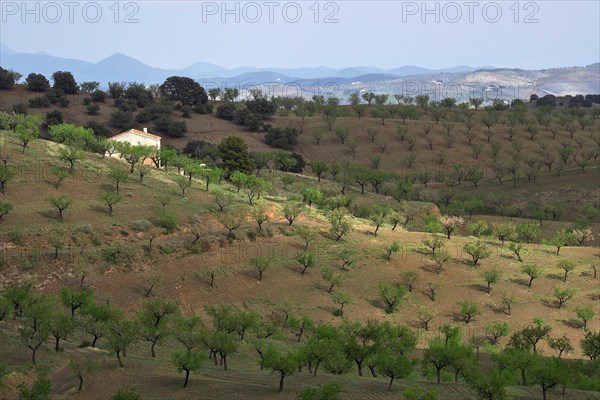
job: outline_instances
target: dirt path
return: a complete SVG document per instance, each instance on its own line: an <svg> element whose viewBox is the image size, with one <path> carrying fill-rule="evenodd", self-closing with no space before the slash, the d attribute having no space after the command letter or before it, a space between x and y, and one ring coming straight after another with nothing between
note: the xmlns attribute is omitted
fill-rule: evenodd
<svg viewBox="0 0 600 400"><path fill-rule="evenodd" d="M91 348L80 348L70 343L65 342L63 345L63 349L68 358L64 365L54 371L49 377L51 384L51 396L54 397L63 394L72 388L78 386L79 380L71 368L69 361L82 361L87 359L95 361L99 365L105 364L107 361L104 353L102 350ZM84 379L84 386L85 384L85 377Z"/></svg>

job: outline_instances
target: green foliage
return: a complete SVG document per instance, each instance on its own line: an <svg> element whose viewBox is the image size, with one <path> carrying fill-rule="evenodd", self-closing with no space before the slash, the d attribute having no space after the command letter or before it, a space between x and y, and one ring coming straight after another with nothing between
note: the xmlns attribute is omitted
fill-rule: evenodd
<svg viewBox="0 0 600 400"><path fill-rule="evenodd" d="M557 286L553 290L553 294L557 301L557 306L559 309L569 300L575 295L575 289L569 288L561 288Z"/></svg>
<svg viewBox="0 0 600 400"><path fill-rule="evenodd" d="M190 78L175 76L171 76L166 79L164 83L160 87L160 91L171 99L183 105L189 105L193 106L201 104L206 104L208 101L208 97L204 89L197 82Z"/></svg>
<svg viewBox="0 0 600 400"><path fill-rule="evenodd" d="M471 322L474 317L480 314L479 306L474 302L470 300L464 300L457 303L460 307L459 315L461 320L468 324Z"/></svg>
<svg viewBox="0 0 600 400"><path fill-rule="evenodd" d="M117 192L112 190L108 190L108 191L103 192L100 196L99 200L106 204L108 206L109 210L109 215L112 216L113 214L113 209L114 205L121 202L122 200L122 196Z"/></svg>
<svg viewBox="0 0 600 400"><path fill-rule="evenodd" d="M476 267L478 266L480 260L488 258L491 256L491 251L485 243L479 241L475 243L468 243L463 246L464 251L471 256L473 266Z"/></svg>
<svg viewBox="0 0 600 400"><path fill-rule="evenodd" d="M595 312L591 305L587 305L589 306L577 306L575 309L576 314L578 319L580 319L583 323L583 328L587 330L587 322L593 319L595 315Z"/></svg>
<svg viewBox="0 0 600 400"><path fill-rule="evenodd" d="M417 384L413 384L406 387L402 392L403 396L408 400L439 400L440 393L438 388L425 389Z"/></svg>
<svg viewBox="0 0 600 400"><path fill-rule="evenodd" d="M504 244L505 241L512 241L517 237L517 233L515 224L511 222L501 222L499 223L492 223L492 230L494 235Z"/></svg>
<svg viewBox="0 0 600 400"><path fill-rule="evenodd" d="M397 252L401 250L401 243L398 241L394 241L393 243L386 247L385 252L385 259L389 261L391 261L392 255Z"/></svg>
<svg viewBox="0 0 600 400"><path fill-rule="evenodd" d="M583 354L588 357L592 361L596 360L600 355L600 332L587 331L584 338L582 339L580 343Z"/></svg>
<svg viewBox="0 0 600 400"><path fill-rule="evenodd" d="M59 214L59 219L63 221L63 214L65 210L69 208L72 204L73 203L72 199L64 195L58 195L60 196L51 197L47 200L58 210Z"/></svg>
<svg viewBox="0 0 600 400"><path fill-rule="evenodd" d="M337 400L341 398L340 396L343 390L340 384L335 382L331 382L316 386L306 387L298 391L297 396L297 400Z"/></svg>
<svg viewBox="0 0 600 400"><path fill-rule="evenodd" d="M396 286L389 284L379 284L379 292L380 296L384 301L387 308L387 312L393 312L400 302L405 298L408 291L404 286Z"/></svg>
<svg viewBox="0 0 600 400"><path fill-rule="evenodd" d="M159 217L158 226L164 228L168 233L172 233L178 228L179 224L179 219L178 215L172 212L167 211L163 213L160 213Z"/></svg>
<svg viewBox="0 0 600 400"><path fill-rule="evenodd" d="M52 74L52 78L54 82L53 88L62 90L66 94L76 94L78 89L76 81L71 72L65 71L57 71Z"/></svg>
<svg viewBox="0 0 600 400"><path fill-rule="evenodd" d="M113 394L112 400L142 400L142 397L135 389L126 387L121 389L114 395Z"/></svg>
<svg viewBox="0 0 600 400"><path fill-rule="evenodd" d="M287 150L294 148L297 143L298 133L295 128L269 128L265 135L265 141L271 146Z"/></svg>
<svg viewBox="0 0 600 400"><path fill-rule="evenodd" d="M0 201L0 220L10 212L12 211L14 207L12 203L7 202L3 201Z"/></svg>
<svg viewBox="0 0 600 400"><path fill-rule="evenodd" d="M494 267L490 269L483 272L482 275L483 278L487 284L487 293L489 294L491 289L491 285L497 283L501 277L501 272L497 269Z"/></svg>
<svg viewBox="0 0 600 400"><path fill-rule="evenodd" d="M131 221L130 228L134 230L139 232L143 232L149 230L152 225L150 221L142 219L143 220L136 220L132 222Z"/></svg>
<svg viewBox="0 0 600 400"><path fill-rule="evenodd" d="M31 388L27 388L23 383L19 387L19 400L45 400L50 399L51 382L45 374L42 374L35 380Z"/></svg>
<svg viewBox="0 0 600 400"><path fill-rule="evenodd" d="M497 367L486 373L481 372L480 368L474 367L465 377L468 385L480 398L485 399L502 400L506 399L506 387L511 384L513 378L509 371L503 370Z"/></svg>
<svg viewBox="0 0 600 400"><path fill-rule="evenodd" d="M235 171L243 172L249 174L254 170L254 166L249 157L247 144L239 137L233 135L222 140L218 147L219 155L223 164L223 168L227 170L229 174Z"/></svg>
<svg viewBox="0 0 600 400"><path fill-rule="evenodd" d="M531 264L526 264L521 266L521 272L529 277L528 286L529 287L531 287L533 280L539 278L542 274L542 270L539 266Z"/></svg>
<svg viewBox="0 0 600 400"><path fill-rule="evenodd" d="M563 282L566 282L568 274L576 268L577 265L574 261L564 259L559 261L558 266L564 273L563 278Z"/></svg>

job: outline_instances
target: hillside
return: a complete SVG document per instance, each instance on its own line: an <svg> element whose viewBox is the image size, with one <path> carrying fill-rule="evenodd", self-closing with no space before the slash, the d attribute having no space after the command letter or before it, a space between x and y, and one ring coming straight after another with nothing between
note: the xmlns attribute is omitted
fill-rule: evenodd
<svg viewBox="0 0 600 400"><path fill-rule="evenodd" d="M526 104L476 110L450 104L333 106L302 102L316 110L304 116L297 100L277 99L258 132L216 116L225 107L245 111L252 103L210 101L214 113L189 113L140 86L134 96L94 102L85 94L62 96L55 106L44 103L52 91L40 95L18 87L0 93L0 109L25 111L41 118L1 114L0 176L4 191L0 199L1 220L0 329L6 338L0 346L0 355L9 366L1 370L4 397L15 398L18 384L30 384L46 370L54 398L108 398L124 386L133 386L146 398L191 398L197 392L174 388L182 384L171 358L192 341L186 356L197 354L201 368L191 374L190 386L201 387L207 398L296 398L296 392L310 383L341 382L346 399L399 398L410 383L441 390L442 399L479 398L469 386L481 381L480 371L496 371L507 362L510 373L501 385L513 399L539 398L535 387L522 381L539 382L541 373L568 374L559 376L571 399L587 399L597 387L595 365L574 362L596 354L587 346L599 331L597 282L600 191L598 187L598 106L576 108L585 98L555 98L555 108ZM141 166L135 147L109 146L134 164L102 154L103 138L127 129L113 117L120 113L155 132L160 118L186 126L187 132L177 137L170 128L161 136L164 149L174 148L167 170ZM377 378L355 377L354 336L374 325L363 375L372 367ZM286 358L316 374L293 373L278 396L275 365ZM76 392L76 378L68 363L95 362L81 392ZM519 337L543 328L534 353ZM274 142L286 151L267 145L268 134L289 134L296 142ZM522 377L518 372L516 352L535 366ZM42 125L41 139L27 139L30 120ZM436 377L431 358L438 353L449 360ZM55 352L49 331L54 332L61 326L62 351ZM104 304L115 314L95 322L94 310ZM204 349L217 358L217 347L229 368L205 360ZM168 307L171 311L152 326L146 324L161 313L148 307ZM455 332L450 347L438 348L443 332ZM391 370L399 380L388 392L386 376ZM91 347L90 332L99 332L97 347ZM57 117L64 123L64 136L57 136ZM181 154L195 140L203 147ZM131 345L119 349L130 328ZM258 355L265 357L265 370L257 369ZM292 156L297 173L285 172ZM80 306L74 303L67 296L84 296ZM90 132L76 127L96 123ZM157 357L147 356L151 342ZM393 372L389 362L404 364ZM196 326L192 316L201 317L202 326Z"/></svg>
<svg viewBox="0 0 600 400"><path fill-rule="evenodd" d="M426 213L438 213L432 204L413 204L420 210L416 220L394 232L386 223L374 237L371 222L349 216L353 230L339 242L332 239L326 210L307 206L291 227L280 212L307 185L324 190L335 187L334 183L298 176L284 189L280 171L266 177L275 186L261 201L271 217L261 234L250 217L245 191L238 192L230 184L212 185L207 193L203 181L195 181L182 198L177 173L151 170L141 183L135 175L121 185L122 202L116 204L113 217L99 199L101 193L114 185L106 174L124 162L87 153L72 175L57 188L49 168L58 163L57 152L62 145L37 139L22 154L12 133L4 131L1 136L11 164L20 172L6 187L2 200L14 204L14 210L0 220L3 255L0 292L18 283L32 282L35 294L56 294L64 287L78 288L84 275L84 287L93 290L97 303L111 303L132 317L147 300L148 282L157 282L151 296L176 302L184 315L198 315L209 322L205 307L226 304L248 312L256 312L265 320L280 325L287 314L338 325L343 321L390 321L418 331L416 358L431 339L439 335L437 328L450 322L458 325L464 339L485 334L484 327L491 322L506 321L515 331L541 316L552 329L551 337L568 336L575 347L567 358L582 358L578 343L585 333L575 319L575 306L596 306L600 293L589 266L598 263L597 247L564 246L557 257L555 246L526 243L521 264L507 247L492 237L481 238L491 248L491 257L482 261L479 268L472 267L462 245L478 239L454 235L451 240L442 239L451 258L438 275L421 242L432 235L421 232ZM48 370L54 398L96 398L109 396L125 385L133 386L146 398L196 398L199 389L203 398L295 398L295 391L308 384L338 381L344 386L344 399L396 399L411 380L440 390L444 399L476 398L463 383L450 383L453 374L444 374L445 384L435 385L419 371L396 384L390 393L385 378L356 378L352 371L337 377L322 371L316 378L301 372L289 377L283 396L276 393L276 375L259 370L251 333L230 358L228 372L207 364L191 377L190 389L180 389L182 378L170 363L170 353L179 346L172 338L157 346L157 359L148 358L148 346L143 340L129 349L124 368L119 368L104 339L99 340L100 351L76 347L88 336L78 333L63 341L64 352L55 353L50 342L38 351L39 367ZM0 356L8 367L4 392L8 399L15 395L15 386L23 380L30 382L35 376L28 349L18 342L17 321L0 321L3 338ZM414 271L418 277L415 286L395 312L387 313L378 288L381 283L400 284L406 271ZM229 242L222 221L231 211L219 212L213 197L220 191L230 192L246 217ZM344 308L343 319L334 315L336 307L321 276L325 267L333 267L344 279L338 290L351 294L351 300ZM295 232L302 226L314 229L317 238L309 244L317 262L304 274L294 257L305 245ZM82 393L75 392L76 379L67 366L68 359L94 358L100 363L87 378ZM159 197L169 196L168 210L180 221L170 234L158 227L161 217ZM273 255L277 261L260 282L249 260L258 255ZM477 303L481 313L468 324L460 321L458 301L467 299ZM576 288L576 296L560 309L555 305L552 293L554 286ZM74 200L61 222L47 198L61 194ZM528 262L543 266L543 275L529 288L519 268ZM337 255L340 248L354 248L357 261L353 268L341 269ZM512 399L538 399L537 387L509 387ZM487 294L481 272L496 267L503 275ZM392 199L352 190L356 203L390 203ZM563 285L558 261L568 259L578 265ZM54 231L64 238L56 259L50 241ZM383 255L384 249L397 240L402 248L387 261ZM506 292L515 297L511 315L507 315L502 299ZM425 308L433 317L427 332L418 317ZM570 399L585 399L593 394L566 388ZM496 353L509 339L503 336L497 346L485 346L486 352ZM554 232L563 222L546 221L543 228ZM590 330L598 331L600 320L596 317L587 323ZM430 300L429 284L437 286L436 301ZM539 348L549 355L555 353L544 340ZM475 220L499 221L498 217L474 216ZM194 242L194 232L201 232L201 246ZM157 234L150 251L147 246L152 233ZM557 391L549 398L561 398ZM216 282L209 286L213 272Z"/></svg>

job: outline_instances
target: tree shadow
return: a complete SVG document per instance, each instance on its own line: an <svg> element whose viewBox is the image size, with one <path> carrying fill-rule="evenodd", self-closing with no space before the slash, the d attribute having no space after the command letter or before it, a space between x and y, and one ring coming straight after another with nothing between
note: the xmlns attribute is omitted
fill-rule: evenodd
<svg viewBox="0 0 600 400"><path fill-rule="evenodd" d="M487 286L485 285L474 283L475 284L470 284L466 286L477 291L479 291L487 294Z"/></svg>
<svg viewBox="0 0 600 400"><path fill-rule="evenodd" d="M589 295L589 298L594 301L596 301L600 300L600 293L593 293Z"/></svg>
<svg viewBox="0 0 600 400"><path fill-rule="evenodd" d="M540 301L542 302L541 303L548 308L554 309L558 309L558 303L554 300L548 299L544 299Z"/></svg>
<svg viewBox="0 0 600 400"><path fill-rule="evenodd" d="M62 222L58 211L50 210L41 210L37 213L41 216L48 219L52 219Z"/></svg>
<svg viewBox="0 0 600 400"><path fill-rule="evenodd" d="M557 273L550 273L546 275L547 278L561 281L562 282L564 277L565 276Z"/></svg>
<svg viewBox="0 0 600 400"><path fill-rule="evenodd" d="M435 265L429 265L425 264L420 267L422 270L433 274L437 276L441 276L443 273L443 269L440 273Z"/></svg>
<svg viewBox="0 0 600 400"><path fill-rule="evenodd" d="M509 316L506 311L506 307L493 304L488 304L487 303L486 308L490 310L496 314L501 314L505 316Z"/></svg>
<svg viewBox="0 0 600 400"><path fill-rule="evenodd" d="M566 320L562 320L563 324L571 328L578 329L582 329L584 325L583 324L581 321L574 319L564 319Z"/></svg>
<svg viewBox="0 0 600 400"><path fill-rule="evenodd" d="M96 205L91 205L90 208L93 211L97 213L105 215L109 215L109 211L108 211L107 207L104 207L98 204Z"/></svg>
<svg viewBox="0 0 600 400"><path fill-rule="evenodd" d="M527 287L528 287L529 280L524 278L513 278L509 280L516 284L521 285Z"/></svg>

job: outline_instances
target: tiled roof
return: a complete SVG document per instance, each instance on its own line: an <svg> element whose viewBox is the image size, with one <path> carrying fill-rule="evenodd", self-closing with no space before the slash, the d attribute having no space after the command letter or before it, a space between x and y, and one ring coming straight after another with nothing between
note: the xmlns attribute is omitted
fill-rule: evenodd
<svg viewBox="0 0 600 400"><path fill-rule="evenodd" d="M133 134L142 136L150 138L156 140L161 140L161 137L156 135L135 129L131 129L128 131L126 131L111 137L108 139L115 139L127 134Z"/></svg>

